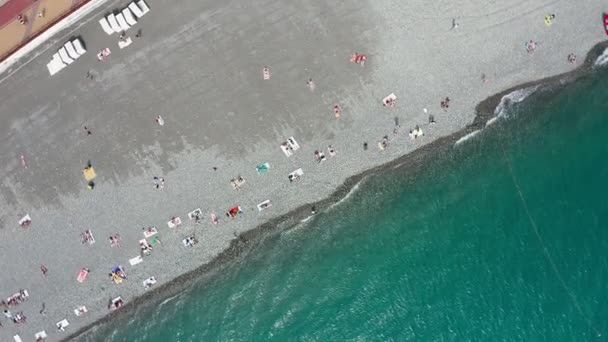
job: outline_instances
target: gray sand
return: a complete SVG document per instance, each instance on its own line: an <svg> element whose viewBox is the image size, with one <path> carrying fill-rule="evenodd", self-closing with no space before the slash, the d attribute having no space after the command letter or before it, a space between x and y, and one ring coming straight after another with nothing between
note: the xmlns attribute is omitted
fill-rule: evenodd
<svg viewBox="0 0 608 342"><path fill-rule="evenodd" d="M604 39L600 5L593 1L504 1L470 0L431 2L419 0L331 3L316 1L246 3L241 1L182 0L177 7L168 1L148 0L151 10L129 34L135 43L122 51L117 48L118 35L106 36L97 24L102 12L44 47L48 49L16 73L4 75L0 88L1 138L0 245L5 259L1 285L4 298L24 287L31 298L11 312L23 311L29 322L18 326L3 317L0 340L7 341L18 332L24 341L31 340L36 331L45 330L53 342L106 315L108 299L120 295L128 302L145 292L141 281L155 275L161 285L208 262L228 246L236 234L240 234L307 203L313 203L330 195L345 179L462 129L475 119L475 105L488 96L519 84L565 72L577 67L565 60L571 51L579 56L579 64L590 47ZM45 68L54 50L70 36L82 36L90 53L51 78ZM127 259L138 256L142 227L157 226L162 243L140 265L130 266ZM88 191L81 171L89 159L97 172L96 189ZM107 278L111 268L119 264L125 266L129 279L118 286ZM292 135L302 147L288 159L278 145ZM196 226L187 220L186 213L199 206L204 212L203 224ZM81 244L79 234L91 228L97 241L93 246ZM180 241L194 231L201 242L189 251ZM368 60L364 68L349 61L352 52L367 53ZM379 100L393 92L398 96L396 108L384 108ZM223 216L234 205L242 205L244 214L234 221ZM95 53L104 46L113 49L108 62L97 62ZM247 180L242 191L236 192L228 182L239 174ZM412 142L406 133L419 123L426 135ZM172 216L180 216L185 224L175 232L165 224ZM30 229L21 229L16 222L27 212L34 218ZM305 173L301 180L290 184L286 175L301 167ZM112 248L107 238L117 232L122 236L122 248ZM83 285L75 280L81 267L92 269ZM323 149L328 159L320 165L313 160L313 151ZM540 44L533 54L526 53L524 43L532 38ZM165 177L165 188L159 191L152 185L152 176ZM271 199L274 206L259 214L255 204ZM270 172L257 176L255 166L269 161ZM390 147L381 153L376 143L388 134ZM90 311L83 317L76 317L72 309L85 304ZM61 334L54 324L66 317L71 325ZM557 14L552 27L544 26L544 15ZM440 101L448 95L451 99L449 111L440 109ZM339 103L343 112L339 120L334 119L333 104ZM262 67L270 67L272 79L262 80ZM212 211L222 222L215 227L208 218ZM127 2L113 2L105 11L124 7ZM317 85L313 93L305 85L310 77ZM402 125L397 135L393 134L395 116ZM427 126L428 114L435 115L437 125ZM327 145L335 147L338 156L328 157ZM50 270L47 279L39 272L42 263ZM153 119L161 114L166 122L161 128ZM21 167L20 155L25 155L28 169ZM43 301L46 305L46 315L38 314ZM141 38L134 37L138 27L144 32ZM363 152L362 143L368 141L369 149ZM85 78L88 71L95 76L93 80ZM451 30L454 17L459 26ZM92 129L88 137L82 127ZM489 82L480 81L483 73Z"/></svg>

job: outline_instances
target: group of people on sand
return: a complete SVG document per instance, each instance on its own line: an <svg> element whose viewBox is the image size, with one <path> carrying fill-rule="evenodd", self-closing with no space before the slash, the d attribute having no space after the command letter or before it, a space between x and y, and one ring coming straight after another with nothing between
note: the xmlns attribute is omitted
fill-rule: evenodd
<svg viewBox="0 0 608 342"><path fill-rule="evenodd" d="M17 324L21 324L26 323L26 316L22 313L24 312L19 312L15 314L13 314L7 309L6 308L3 312L6 318L7 318L14 322L13 323Z"/></svg>
<svg viewBox="0 0 608 342"><path fill-rule="evenodd" d="M20 289L19 292L9 297L6 301L4 300L0 301L0 306L5 307L13 307L18 305L26 301L27 301L28 297L25 291L26 290Z"/></svg>

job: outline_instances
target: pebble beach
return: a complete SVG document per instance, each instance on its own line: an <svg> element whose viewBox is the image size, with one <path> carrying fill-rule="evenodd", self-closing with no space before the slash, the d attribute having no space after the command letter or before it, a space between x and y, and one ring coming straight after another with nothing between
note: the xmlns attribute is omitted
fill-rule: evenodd
<svg viewBox="0 0 608 342"><path fill-rule="evenodd" d="M211 262L254 229L298 210L295 217L311 215L312 206L334 194L348 178L392 161L471 125L477 114L475 107L486 98L522 84L569 72L580 66L591 48L605 39L601 4L588 0L577 2L501 2L473 0L452 2L392 1L328 4L317 0L294 3L267 1L255 4L185 0L179 6L163 1L148 1L151 11L136 24L142 32L127 49L117 48L118 36L106 36L96 22L104 13L125 7L128 2L115 1L47 43L28 64L2 75L0 111L5 118L0 130L3 183L0 187L0 243L5 259L1 287L6 298L22 289L28 290L27 300L9 308L12 313L23 312L28 322L16 324L7 318L1 321L0 339L8 341L18 334L25 342L45 330L48 342L76 338L82 330L116 311L116 318L141 296L161 296L161 287L180 287L174 280ZM56 48L73 35L81 37L90 53L51 78L45 67ZM141 255L140 244L146 227L156 227L158 240L135 266L128 261ZM108 275L115 266L123 266L127 278L116 284ZM84 170L89 165L95 170L94 187L88 190ZM108 310L108 302L120 296L126 305L117 311ZM109 47L113 53L102 63L94 56L98 50ZM291 136L300 146L285 153L281 147ZM364 65L350 61L354 53L367 56ZM188 213L200 207L200 224L189 218ZM81 234L89 230L96 242L82 243ZM85 281L76 280L82 267L90 270ZM146 290L142 282L152 276L158 282ZM381 101L390 94L395 94L394 105L387 106ZM242 209L233 219L225 214L234 206ZM55 325L66 318L70 324L61 332ZM23 228L18 221L27 214L32 222ZM198 243L187 247L182 240L195 236ZM287 177L299 168L303 174L295 181ZM168 223L179 217L182 224L172 229ZM74 310L84 305L88 311L77 317ZM272 205L260 211L257 205L269 200ZM416 139L409 136L418 126L421 133ZM109 241L119 234L120 247ZM384 137L388 137L385 149L378 148ZM237 190L230 182L241 177ZM219 223L212 222L211 215L217 215Z"/></svg>

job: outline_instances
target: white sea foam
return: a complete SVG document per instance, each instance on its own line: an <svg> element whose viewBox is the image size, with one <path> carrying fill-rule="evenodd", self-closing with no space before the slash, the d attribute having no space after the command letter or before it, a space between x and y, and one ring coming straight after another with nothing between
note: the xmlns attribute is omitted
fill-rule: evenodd
<svg viewBox="0 0 608 342"><path fill-rule="evenodd" d="M492 118L487 121L485 126L487 127L491 125L497 121L498 117L494 117Z"/></svg>
<svg viewBox="0 0 608 342"><path fill-rule="evenodd" d="M457 146L463 142L464 142L474 137L482 131L480 130L476 130L464 136L457 140L454 146Z"/></svg>
<svg viewBox="0 0 608 342"><path fill-rule="evenodd" d="M337 206L345 201L354 193L358 190L360 185L367 177L363 177L359 182L355 184L347 194L341 199L337 202L333 204L328 208L331 209Z"/></svg>
<svg viewBox="0 0 608 342"><path fill-rule="evenodd" d="M594 67L597 67L602 66L607 63L608 63L608 48L606 48L602 53L596 60L594 63Z"/></svg>
<svg viewBox="0 0 608 342"><path fill-rule="evenodd" d="M532 86L534 87L525 88L516 90L502 97L500 102L495 109L494 113L496 117L502 117L507 115L507 109L513 104L522 102L524 100L538 89L538 86Z"/></svg>

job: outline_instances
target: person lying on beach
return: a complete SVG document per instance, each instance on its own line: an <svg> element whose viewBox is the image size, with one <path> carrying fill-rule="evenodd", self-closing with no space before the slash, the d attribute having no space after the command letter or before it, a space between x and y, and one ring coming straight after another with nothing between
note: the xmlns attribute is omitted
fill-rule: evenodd
<svg viewBox="0 0 608 342"><path fill-rule="evenodd" d="M336 155L336 153L335 148L334 150L330 144L328 147L328 152L331 157L337 156Z"/></svg>
<svg viewBox="0 0 608 342"><path fill-rule="evenodd" d="M339 105L337 104L335 104L333 108L335 114L335 118L338 119L341 117L342 110L341 109Z"/></svg>
<svg viewBox="0 0 608 342"><path fill-rule="evenodd" d="M306 83L307 86L312 93L315 90L316 86L311 77Z"/></svg>

